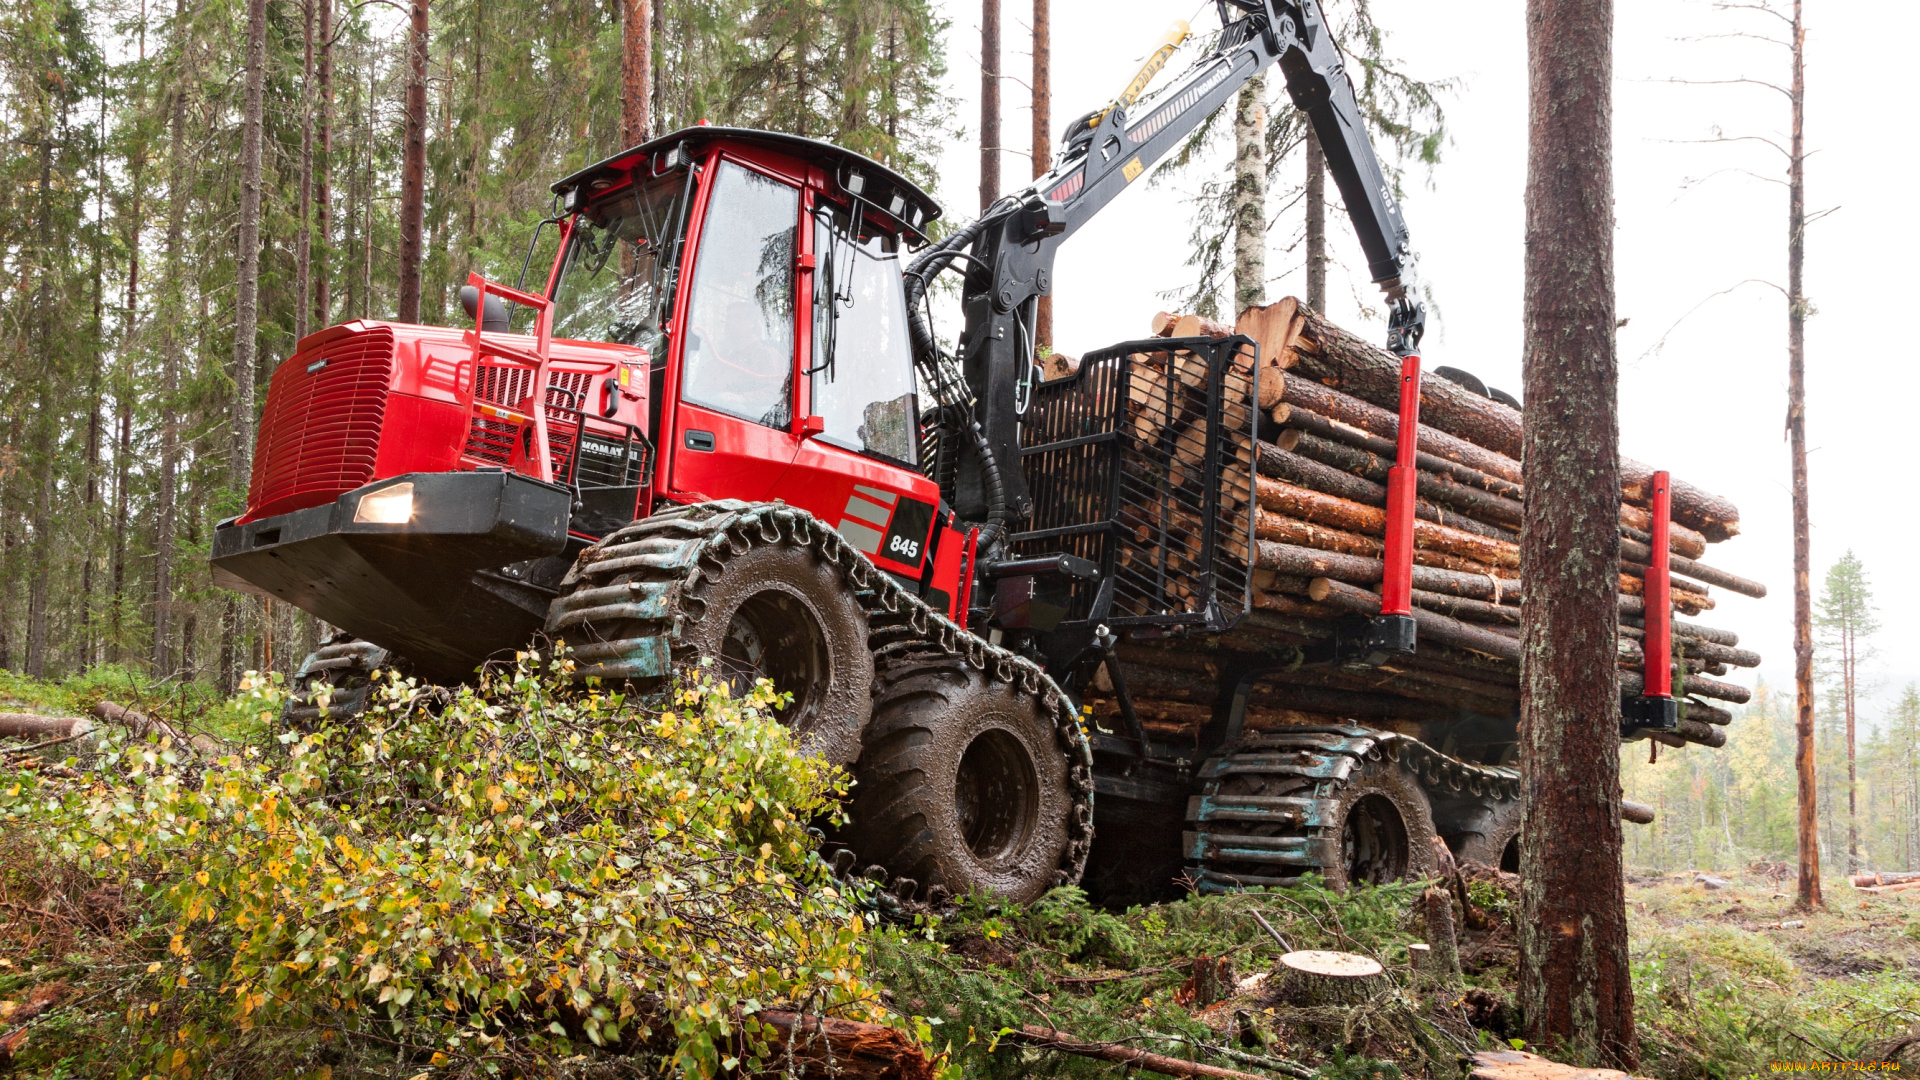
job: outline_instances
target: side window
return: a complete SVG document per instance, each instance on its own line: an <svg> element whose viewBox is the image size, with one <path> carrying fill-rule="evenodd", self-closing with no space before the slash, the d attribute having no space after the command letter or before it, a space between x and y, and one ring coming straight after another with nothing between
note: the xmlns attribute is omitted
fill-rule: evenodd
<svg viewBox="0 0 1920 1080"><path fill-rule="evenodd" d="M812 410L826 419L821 439L852 450L879 455L913 467L917 459L918 439L914 373L907 329L902 272L897 254L886 251L880 239L857 244L822 215L816 219L815 252L822 268L815 276L815 355L811 378Z"/></svg>
<svg viewBox="0 0 1920 1080"><path fill-rule="evenodd" d="M794 355L794 269L796 264L799 196L797 189L730 162L721 162L705 220L688 310L682 396L687 401L769 426L786 427L790 422Z"/></svg>

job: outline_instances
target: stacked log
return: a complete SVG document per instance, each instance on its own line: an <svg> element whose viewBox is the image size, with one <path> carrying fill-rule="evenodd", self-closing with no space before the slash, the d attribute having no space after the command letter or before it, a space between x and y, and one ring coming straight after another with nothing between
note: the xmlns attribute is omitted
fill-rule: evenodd
<svg viewBox="0 0 1920 1080"><path fill-rule="evenodd" d="M1221 464L1220 549L1245 564L1255 598L1236 645L1266 651L1327 641L1343 616L1379 614L1389 469L1395 465L1400 361L1290 298L1244 312L1233 328L1191 315L1157 314L1151 330L1164 337L1248 335L1260 347L1235 356L1225 381L1227 459ZM1249 727L1344 721L1412 724L1460 709L1510 716L1517 698L1521 580L1518 534L1525 492L1519 409L1430 373L1422 381L1416 488L1413 600L1421 645L1418 656L1360 674L1315 665L1262 677L1248 711ZM1716 608L1713 588L1761 598L1766 587L1703 562L1708 547L1739 534L1739 510L1725 499L1676 478L1671 484L1670 577L1674 621L1675 693L1682 698L1683 730L1663 741L1723 745L1730 712L1712 702L1745 703L1749 692L1722 677L1760 661L1730 632L1686 621ZM1136 355L1131 434L1143 444L1174 445L1175 464L1199 476L1206 463L1205 366L1185 352ZM1194 670L1175 649L1137 645L1119 660L1131 700L1151 733L1168 738L1196 735L1222 694L1219 670ZM1621 459L1619 654L1623 693L1640 693L1645 584L1652 558L1651 467ZM1126 511L1122 532L1140 540L1177 536L1174 561L1199 567L1201 523L1189 512L1170 505L1152 522L1153 507ZM1105 669L1089 697L1097 717L1118 712Z"/></svg>

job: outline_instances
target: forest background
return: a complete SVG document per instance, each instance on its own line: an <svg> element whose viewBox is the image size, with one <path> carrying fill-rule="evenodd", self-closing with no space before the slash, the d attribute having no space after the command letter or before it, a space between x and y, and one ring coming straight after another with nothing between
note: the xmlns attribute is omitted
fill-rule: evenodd
<svg viewBox="0 0 1920 1080"><path fill-rule="evenodd" d="M247 4L239 0L11 0L0 13L0 134L6 138L0 248L0 669L27 676L138 680L208 697L232 688L243 669L294 668L321 630L298 612L215 589L205 566L212 525L242 503L234 465L270 376L301 334L353 317L391 318L400 292L401 157L409 77L406 10L388 0L270 0L266 5L257 348L236 342ZM1657 824L1629 832L1629 861L1645 867L1726 866L1793 855L1791 721L1781 303L1765 282L1782 277L1780 168L1763 142L1783 126L1785 106L1741 78L1779 76L1786 62L1737 34L1770 29L1720 5L1620 5L1623 425L1628 451L1732 497L1747 511L1748 534L1715 560L1773 586L1775 597L1715 614L1768 657L1767 681L1721 751L1670 752L1656 765L1629 748L1628 794L1660 807ZM927 184L960 222L973 216L977 178L978 6L935 0L658 0L653 7L653 133L703 120L785 130L844 143ZM619 149L622 3L434 0L428 10L420 321L450 322L467 272L517 280L555 178ZM1872 583L1895 599L1920 593L1920 576L1900 554L1900 522L1917 516L1888 483L1915 374L1884 353L1899 281L1882 252L1910 247L1876 203L1906 150L1865 134L1849 87L1819 81L1825 40L1869 56L1901 35L1844 24L1841 12L1816 14L1813 120L1815 210L1844 203L1811 243L1810 290L1829 312L1812 329L1816 563L1829 568L1849 545L1864 552L1856 587L1829 582L1823 610L1872 614ZM1352 49L1439 92L1392 151L1437 304L1427 355L1513 388L1518 381L1519 213L1525 102L1519 2L1502 0L1464 21L1403 0L1330 0ZM1227 125L1062 252L1054 340L1070 353L1139 334L1155 307L1226 305L1224 278L1192 258L1226 232L1218 208L1233 142ZM1920 623L1891 601L1852 676L1860 725L1855 862L1881 870L1919 865ZM1088 6L1055 0L1053 69L1056 129L1125 81L1154 33L1179 12L1142 0ZM1303 294L1302 151L1275 79L1270 84L1268 295ZM1849 866L1844 718L1849 677L1829 618L1820 695L1823 841L1831 869ZM1005 5L1003 190L1026 180L1025 4ZM1352 241L1335 207L1328 309L1356 329L1379 320ZM1379 39L1355 40L1353 26L1394 28ZM536 281L552 249L533 245Z"/></svg>

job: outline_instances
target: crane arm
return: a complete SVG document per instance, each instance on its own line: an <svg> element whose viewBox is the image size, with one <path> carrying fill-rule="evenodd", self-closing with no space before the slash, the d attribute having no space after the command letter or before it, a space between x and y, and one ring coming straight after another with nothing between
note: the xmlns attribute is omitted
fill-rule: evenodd
<svg viewBox="0 0 1920 1080"><path fill-rule="evenodd" d="M1130 115L1145 87L1187 35L1184 23L1176 24L1120 98L1070 124L1054 167L1025 190L1001 200L961 234L971 245L963 295L965 322L958 355L984 439L960 453L956 506L967 517L991 510L990 501L1003 501L999 516L1026 517L1032 500L1020 468L1018 421L1031 385L1034 356L1034 300L1052 292L1052 267L1057 248L1179 144L1254 77L1276 63L1285 77L1290 97L1309 117L1368 259L1370 277L1386 292L1390 307L1389 346L1403 356L1415 350L1425 323L1407 226L1365 130L1351 81L1316 0L1216 0L1223 27L1212 54L1136 116Z"/></svg>

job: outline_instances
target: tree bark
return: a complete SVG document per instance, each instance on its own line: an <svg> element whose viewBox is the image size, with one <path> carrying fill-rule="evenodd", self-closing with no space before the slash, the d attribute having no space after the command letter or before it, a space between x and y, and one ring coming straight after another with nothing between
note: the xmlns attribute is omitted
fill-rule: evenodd
<svg viewBox="0 0 1920 1080"><path fill-rule="evenodd" d="M1050 0L1032 0L1032 69L1031 76L1032 120L1032 176L1037 179L1050 171L1052 155L1050 131L1051 124ZM1036 343L1040 348L1052 349L1053 298L1047 294L1039 296L1036 307Z"/></svg>
<svg viewBox="0 0 1920 1080"><path fill-rule="evenodd" d="M1234 234L1234 313L1238 314L1264 303L1266 270L1265 255L1266 214L1265 207L1266 110L1264 73L1250 78L1237 93L1234 130L1236 151L1231 199Z"/></svg>
<svg viewBox="0 0 1920 1080"><path fill-rule="evenodd" d="M1035 1048L1112 1062L1163 1075L1182 1077L1202 1077L1211 1080L1267 1080L1259 1075L1187 1061L1141 1050L1120 1043L1092 1043L1081 1041L1066 1033L1047 1029L1034 1025L1024 1025L1021 1030L1008 1035L1009 1040Z"/></svg>
<svg viewBox="0 0 1920 1080"><path fill-rule="evenodd" d="M312 302L311 287L311 222L313 174L313 89L315 0L305 0L302 6L303 62L301 89L301 151L299 169L297 223L295 243L295 281L294 338L297 343L308 335Z"/></svg>
<svg viewBox="0 0 1920 1080"><path fill-rule="evenodd" d="M651 128L650 95L652 80L652 0L628 0L623 4L624 22L622 65L622 140L625 147L635 147L647 141Z"/></svg>
<svg viewBox="0 0 1920 1080"><path fill-rule="evenodd" d="M1398 414L1374 403L1318 382L1314 378L1297 376L1288 379L1282 400L1333 421L1338 421L1390 442L1397 438ZM1417 443L1421 452L1515 485L1523 484L1521 464L1516 458L1425 424L1424 404L1427 394L1423 388L1423 417ZM1435 379L1422 382L1445 382ZM1314 320L1309 314L1308 325Z"/></svg>
<svg viewBox="0 0 1920 1080"><path fill-rule="evenodd" d="M1788 319L1789 397L1786 424L1790 444L1794 574L1794 645L1796 701L1796 770L1798 781L1798 863L1797 906L1804 911L1824 906L1820 877L1814 714L1810 528L1805 420L1805 321L1808 305L1803 291L1805 212L1804 159L1804 29L1801 0L1794 0L1792 21L1791 142L1789 158Z"/></svg>
<svg viewBox="0 0 1920 1080"><path fill-rule="evenodd" d="M983 214L999 197L1001 120L1000 115L1000 0L982 0L980 175L980 209Z"/></svg>
<svg viewBox="0 0 1920 1080"><path fill-rule="evenodd" d="M1286 398L1291 402L1391 438L1377 427L1398 401L1399 358L1331 324L1317 313L1309 312L1295 345L1298 372L1354 399L1373 405L1378 412L1347 407L1348 416L1334 411L1326 399ZM1519 410L1477 394L1447 379L1423 379L1421 395L1421 422L1473 447L1472 454L1502 456L1513 463L1510 470L1462 458L1428 446L1427 432L1422 431L1421 448L1518 483L1523 420ZM1739 511L1730 501L1675 478L1671 488L1674 519L1718 542L1739 533ZM1612 469L1626 498L1645 505L1649 502L1652 467L1624 458ZM1290 379L1289 386L1299 385L1303 393L1311 388L1308 379Z"/></svg>
<svg viewBox="0 0 1920 1080"><path fill-rule="evenodd" d="M1327 262L1326 243L1327 207L1325 189L1326 172L1324 150L1309 123L1305 138L1306 177L1304 189L1307 304L1314 312L1326 312L1326 291Z"/></svg>
<svg viewBox="0 0 1920 1080"><path fill-rule="evenodd" d="M230 484L244 492L249 482L253 440L255 369L257 353L262 197L262 156L266 51L266 0L249 0L246 48L241 167L241 198L239 207L235 331L233 361L234 392L231 416Z"/></svg>
<svg viewBox="0 0 1920 1080"><path fill-rule="evenodd" d="M175 670L171 649L172 571L176 541L176 486L179 450L177 407L182 359L181 326L183 287L181 269L184 222L190 191L185 140L186 103L184 86L175 86L169 108L168 220L164 245L166 286L160 322L161 382L157 403L160 455L155 502L155 536L153 625L153 674L160 679L171 676ZM176 21L184 24L185 0L176 0Z"/></svg>
<svg viewBox="0 0 1920 1080"><path fill-rule="evenodd" d="M396 318L403 323L418 323L420 315L425 156L424 144L427 119L426 78L429 55L429 0L409 0L410 26L408 41L408 74L405 92L405 119L399 213L399 262Z"/></svg>
<svg viewBox="0 0 1920 1080"><path fill-rule="evenodd" d="M315 214L313 231L319 239L312 253L313 299L313 321L315 326L323 328L330 322L331 304L329 258L332 249L331 176L330 172L332 141L332 74L333 0L314 0L318 7L317 117L317 156L315 162Z"/></svg>
<svg viewBox="0 0 1920 1080"><path fill-rule="evenodd" d="M1525 297L1524 398L1528 405L1516 454L1528 463L1522 547L1521 744L1526 807L1521 836L1520 1002L1527 1039L1584 1061L1632 1068L1638 1061L1621 858L1617 633L1620 500L1612 233L1614 229L1611 156L1612 0L1528 0L1530 111ZM1437 421L1455 421L1466 434L1507 406L1465 407L1462 392L1423 394L1423 416L1431 399Z"/></svg>

